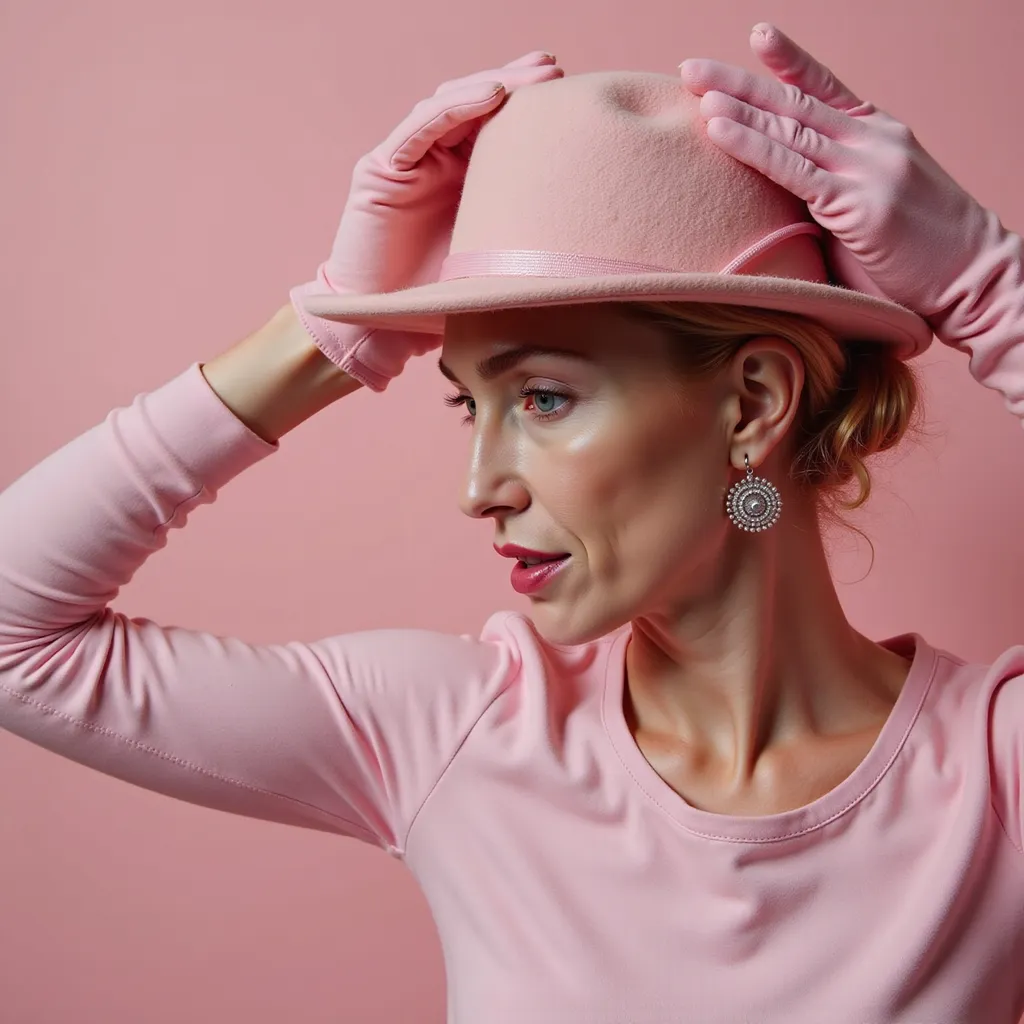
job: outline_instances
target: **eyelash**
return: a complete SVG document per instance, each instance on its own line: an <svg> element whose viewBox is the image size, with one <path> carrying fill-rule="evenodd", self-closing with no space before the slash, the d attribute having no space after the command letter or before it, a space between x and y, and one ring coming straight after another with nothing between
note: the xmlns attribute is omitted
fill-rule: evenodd
<svg viewBox="0 0 1024 1024"><path fill-rule="evenodd" d="M524 386L519 392L519 396L525 398L535 395L548 395L571 400L571 396L553 389L543 388L529 388ZM470 396L455 393L445 396L444 401L450 408L465 404L470 400ZM545 420L557 417L564 407L548 413L537 413L536 418L540 420ZM470 414L462 418L461 423L465 425L472 423L473 418Z"/></svg>

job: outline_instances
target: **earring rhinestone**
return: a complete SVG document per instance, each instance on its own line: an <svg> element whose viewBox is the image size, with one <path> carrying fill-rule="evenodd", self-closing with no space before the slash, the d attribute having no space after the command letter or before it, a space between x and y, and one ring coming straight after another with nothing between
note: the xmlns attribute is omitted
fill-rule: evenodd
<svg viewBox="0 0 1024 1024"><path fill-rule="evenodd" d="M750 466L748 456L744 454L746 477L732 486L727 494L726 507L730 519L738 528L750 532L757 532L768 529L777 522L781 514L782 502L779 492L769 481L754 474Z"/></svg>

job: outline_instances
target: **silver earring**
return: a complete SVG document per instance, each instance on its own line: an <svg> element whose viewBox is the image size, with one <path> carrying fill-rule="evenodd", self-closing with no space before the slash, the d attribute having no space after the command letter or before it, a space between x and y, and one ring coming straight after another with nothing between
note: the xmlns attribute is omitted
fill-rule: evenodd
<svg viewBox="0 0 1024 1024"><path fill-rule="evenodd" d="M778 490L767 480L754 475L751 469L748 456L744 454L746 477L732 486L726 500L726 507L730 519L738 528L751 532L758 532L769 528L776 523L781 513L782 503Z"/></svg>

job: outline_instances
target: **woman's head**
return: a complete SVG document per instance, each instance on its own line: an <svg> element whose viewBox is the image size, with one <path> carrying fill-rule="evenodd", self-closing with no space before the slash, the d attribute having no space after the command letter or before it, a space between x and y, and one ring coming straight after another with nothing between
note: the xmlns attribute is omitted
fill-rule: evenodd
<svg viewBox="0 0 1024 1024"><path fill-rule="evenodd" d="M751 546L776 544L783 530L818 539L819 518L838 519L839 509L861 505L871 489L864 458L894 445L909 428L918 397L913 372L880 344L839 344L824 328L799 315L722 305L630 302L516 309L448 316L441 363L454 374L473 424L472 453L460 504L467 516L495 519L495 542L570 554L572 560L535 599L534 610L550 640L582 643L643 615L672 615L725 589ZM747 534L730 524L723 505L728 488L743 475L744 457L782 493L783 516L767 534ZM482 360L520 346L561 349L566 355L532 355L496 376L478 374ZM849 482L860 488L850 501L843 498ZM551 396L520 394L523 389L558 393Z"/></svg>

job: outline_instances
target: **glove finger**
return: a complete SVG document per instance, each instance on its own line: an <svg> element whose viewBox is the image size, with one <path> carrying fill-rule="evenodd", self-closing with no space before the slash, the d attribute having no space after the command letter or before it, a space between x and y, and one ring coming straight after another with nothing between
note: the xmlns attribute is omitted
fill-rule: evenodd
<svg viewBox="0 0 1024 1024"><path fill-rule="evenodd" d="M783 82L794 85L802 92L836 109L849 113L868 105L859 98L824 65L818 61L773 24L765 22L755 25L751 32L750 45L756 56Z"/></svg>
<svg viewBox="0 0 1024 1024"><path fill-rule="evenodd" d="M520 68L493 72L498 78L484 79L482 73L461 86L436 94L418 105L408 119L413 122L418 118L429 131L410 140L415 145L399 144L392 156L392 166L406 168L415 165L433 144L451 148L456 146L482 126L482 121L502 104L503 97L478 109L471 104L474 98L482 97L497 85L503 86L506 95L522 87L563 77L564 70L550 64L538 67ZM397 156L399 149L403 152L401 158ZM487 98L493 98L492 92Z"/></svg>
<svg viewBox="0 0 1024 1024"><path fill-rule="evenodd" d="M564 77L564 70L553 66L549 66L542 69L533 68L515 73L506 71L502 80L506 93L510 93L521 87L559 78ZM456 148L467 138L477 133L487 119L487 115L467 120L450 132L437 139L434 144L448 148Z"/></svg>
<svg viewBox="0 0 1024 1024"><path fill-rule="evenodd" d="M812 161L777 141L745 125L720 117L715 117L707 122L707 136L725 152L763 174L808 204L820 199L826 188L828 175Z"/></svg>
<svg viewBox="0 0 1024 1024"><path fill-rule="evenodd" d="M832 171L844 169L849 161L850 151L830 137L817 131L794 118L764 111L723 92L711 91L704 94L700 102L700 111L703 118L723 117L747 127L777 142L809 160L822 169Z"/></svg>
<svg viewBox="0 0 1024 1024"><path fill-rule="evenodd" d="M374 151L391 170L409 170L417 164L438 138L442 137L464 122L473 120L493 111L503 102L507 94L502 82L493 81L472 83L452 90L442 96L433 96L420 102Z"/></svg>
<svg viewBox="0 0 1024 1024"><path fill-rule="evenodd" d="M470 121L464 122L453 130L436 140L435 146L455 150L463 159L468 160L477 134L487 119L486 115Z"/></svg>
<svg viewBox="0 0 1024 1024"><path fill-rule="evenodd" d="M435 92L434 96L447 96L459 88L463 88L468 84L478 84L484 82L502 82L508 91L528 85L556 78L564 77L564 69L551 64L523 68L497 69L468 76L458 84Z"/></svg>
<svg viewBox="0 0 1024 1024"><path fill-rule="evenodd" d="M504 68L513 68L551 63L552 64L557 63L557 59L554 55L547 51L536 50L503 65Z"/></svg>
<svg viewBox="0 0 1024 1024"><path fill-rule="evenodd" d="M483 70L443 82L435 91L435 95L472 82L487 81L503 81L505 77L504 72L510 70L514 71L523 69L530 70L555 67L558 59L553 56L542 51L534 51L499 68Z"/></svg>
<svg viewBox="0 0 1024 1024"><path fill-rule="evenodd" d="M708 59L691 59L683 62L680 69L684 82L691 91L702 96L712 91L725 93L762 110L783 116L791 117L820 133L837 140L863 136L865 126L847 113L836 109L820 100L803 92L795 85L755 75L739 67Z"/></svg>

